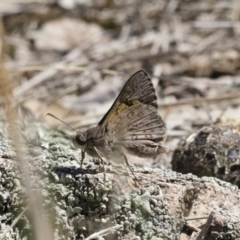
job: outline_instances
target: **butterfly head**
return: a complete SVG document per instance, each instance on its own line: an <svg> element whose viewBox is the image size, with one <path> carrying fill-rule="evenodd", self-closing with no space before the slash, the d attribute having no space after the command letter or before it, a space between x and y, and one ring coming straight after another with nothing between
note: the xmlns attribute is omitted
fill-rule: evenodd
<svg viewBox="0 0 240 240"><path fill-rule="evenodd" d="M85 131L78 131L76 134L71 137L71 139L73 143L73 144L76 148L85 149L86 144L87 140L87 132Z"/></svg>

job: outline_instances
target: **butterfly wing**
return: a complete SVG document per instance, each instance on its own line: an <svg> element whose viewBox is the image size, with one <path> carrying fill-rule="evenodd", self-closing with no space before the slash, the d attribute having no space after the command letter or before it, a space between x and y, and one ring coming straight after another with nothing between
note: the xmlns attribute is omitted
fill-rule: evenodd
<svg viewBox="0 0 240 240"><path fill-rule="evenodd" d="M154 106L139 103L132 106L124 110L117 115L115 119L110 119L107 127L108 133L113 141L116 148L120 147L126 149L128 153L136 155L140 157L151 157L155 156L163 151L162 143L166 140L166 126L164 122L157 112L157 110Z"/></svg>
<svg viewBox="0 0 240 240"><path fill-rule="evenodd" d="M145 104L151 106L156 109L157 109L157 100L153 86L151 80L148 75L144 70L140 70L131 76L124 86L122 90L117 98L109 110L104 116L98 125L99 129L98 135L102 135L105 133L109 120L115 119L121 112L137 104Z"/></svg>

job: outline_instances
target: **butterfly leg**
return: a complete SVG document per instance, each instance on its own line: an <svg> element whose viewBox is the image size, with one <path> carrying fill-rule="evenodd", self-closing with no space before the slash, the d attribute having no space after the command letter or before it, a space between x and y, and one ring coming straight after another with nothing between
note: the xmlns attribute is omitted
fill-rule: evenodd
<svg viewBox="0 0 240 240"><path fill-rule="evenodd" d="M127 157L124 155L122 156L124 156L124 160L126 164L130 170L130 171L134 177L134 180L139 183L139 181L134 173L131 168L128 161Z"/></svg>
<svg viewBox="0 0 240 240"><path fill-rule="evenodd" d="M103 167L104 173L104 182L106 179L106 171L104 161L102 157L101 158L101 154L99 150L94 146L94 148L98 156L101 161L101 163Z"/></svg>
<svg viewBox="0 0 240 240"><path fill-rule="evenodd" d="M82 169L83 161L85 158L85 151L83 150L81 150L81 161L80 166Z"/></svg>

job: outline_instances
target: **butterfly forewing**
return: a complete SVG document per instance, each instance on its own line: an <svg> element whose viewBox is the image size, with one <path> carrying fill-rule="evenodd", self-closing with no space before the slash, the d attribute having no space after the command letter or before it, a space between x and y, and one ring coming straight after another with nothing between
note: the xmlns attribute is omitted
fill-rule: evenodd
<svg viewBox="0 0 240 240"><path fill-rule="evenodd" d="M99 123L98 125L100 128L99 134L101 135L104 133L109 120L114 119L115 119L118 114L123 111L136 104L142 103L151 106L155 108L157 108L157 104L156 100L157 100L153 86L151 80L148 76L146 72L142 70L140 70L130 77L128 81L126 83L119 95L115 101L112 106Z"/></svg>
<svg viewBox="0 0 240 240"><path fill-rule="evenodd" d="M142 70L140 70L131 77L126 84L123 89L119 96L119 102L124 103L129 105L133 105L133 103L137 103L139 102L143 104L154 106L156 108L157 108L157 104L156 100L157 100L153 86L151 80L148 76L147 73Z"/></svg>

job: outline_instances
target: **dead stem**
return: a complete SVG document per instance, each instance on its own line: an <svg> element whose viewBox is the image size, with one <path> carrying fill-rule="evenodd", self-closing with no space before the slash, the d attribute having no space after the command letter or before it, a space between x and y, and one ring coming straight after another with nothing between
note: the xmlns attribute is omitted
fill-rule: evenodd
<svg viewBox="0 0 240 240"><path fill-rule="evenodd" d="M33 228L35 239L40 240L51 240L53 235L48 219L44 216L43 201L40 188L38 191L33 191L31 184L31 178L29 169L28 164L24 161L32 157L25 154L23 150L24 144L21 140L21 132L19 124L19 118L17 110L14 106L12 88L11 82L6 71L4 66L4 62L3 58L4 54L3 28L0 22L0 35L1 39L0 60L0 95L3 101L3 106L7 122L8 122L9 128L8 127L9 136L11 136L13 147L16 153L16 158L18 166L21 172L21 178L26 189L26 201L29 205L29 211L31 216Z"/></svg>

